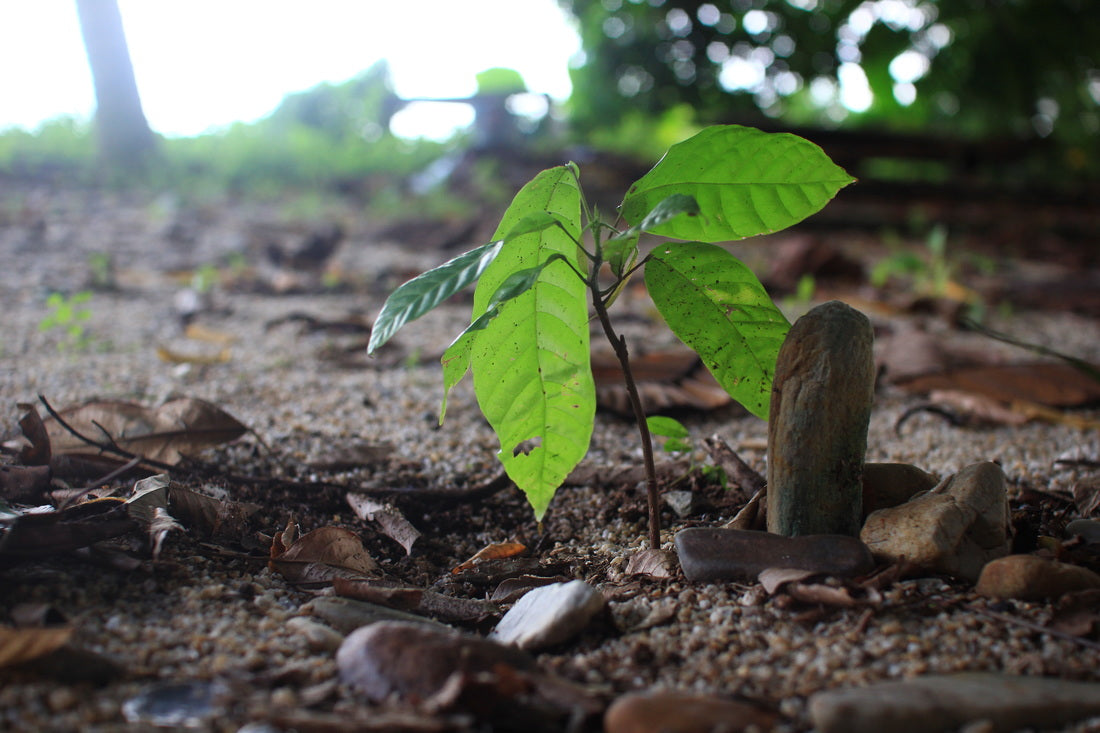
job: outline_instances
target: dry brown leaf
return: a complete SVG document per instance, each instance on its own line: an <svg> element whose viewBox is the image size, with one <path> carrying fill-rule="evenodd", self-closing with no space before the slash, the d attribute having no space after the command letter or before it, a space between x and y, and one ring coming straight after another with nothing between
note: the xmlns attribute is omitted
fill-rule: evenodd
<svg viewBox="0 0 1100 733"><path fill-rule="evenodd" d="M384 534L397 542L403 547L407 555L411 555L412 547L421 534L405 517L400 510L391 504L378 501L366 495L355 493L348 493L346 499L353 510L360 519L377 522Z"/></svg>
<svg viewBox="0 0 1100 733"><path fill-rule="evenodd" d="M767 568L759 573L758 579L764 589L769 595L773 595L786 584L799 582L815 575L819 575L819 572L796 568Z"/></svg>
<svg viewBox="0 0 1100 733"><path fill-rule="evenodd" d="M516 542L492 543L480 550L468 559L454 568L451 574L457 574L488 560L496 560L514 557L526 551L526 546Z"/></svg>
<svg viewBox="0 0 1100 733"><path fill-rule="evenodd" d="M1092 474L1076 482L1072 488L1073 500L1082 518L1095 516L1100 505L1100 474Z"/></svg>
<svg viewBox="0 0 1100 733"><path fill-rule="evenodd" d="M646 549L633 554L628 561L625 571L626 575L644 575L661 579L673 577L674 559L668 551L657 549Z"/></svg>
<svg viewBox="0 0 1100 733"><path fill-rule="evenodd" d="M958 411L971 420L998 425L1018 426L1027 423L1030 418L1026 415L1018 412L988 396L975 393L956 390L936 390L929 394L930 401L940 406L945 406Z"/></svg>
<svg viewBox="0 0 1100 733"><path fill-rule="evenodd" d="M477 624L500 614L500 608L493 602L467 598L459 598L417 588L382 585L385 581L336 578L333 582L333 589L337 595L404 611L409 611L422 615L427 615L448 623L467 624Z"/></svg>
<svg viewBox="0 0 1100 733"><path fill-rule="evenodd" d="M273 542L272 559L268 562L271 568L279 572L292 582L313 584L330 582L334 577L356 577L378 575L379 568L367 551L358 535L346 529L328 526L314 530L291 542L284 551L276 552L276 546L285 541L286 531Z"/></svg>
<svg viewBox="0 0 1100 733"><path fill-rule="evenodd" d="M128 513L122 499L104 498L82 503L60 511L44 513L24 514L9 522L5 532L0 538L0 561L17 560L49 556L67 552L118 536L139 528L139 524Z"/></svg>
<svg viewBox="0 0 1100 733"><path fill-rule="evenodd" d="M869 591L866 599L853 597L850 587L842 586L838 587L822 584L792 583L785 587L787 594L794 599L804 603L844 608L848 608L876 603L879 597L876 591Z"/></svg>
<svg viewBox="0 0 1100 733"><path fill-rule="evenodd" d="M648 414L675 409L713 410L730 404L731 398L703 365L697 354L686 348L647 353L631 357L631 370ZM621 366L613 355L601 352L592 355L593 375L596 383L597 403L601 407L623 415L634 415L623 381Z"/></svg>
<svg viewBox="0 0 1100 733"><path fill-rule="evenodd" d="M169 486L169 502L172 513L176 517L200 537L240 540L247 532L248 519L261 508L258 504L216 499L178 486Z"/></svg>
<svg viewBox="0 0 1100 733"><path fill-rule="evenodd" d="M1006 404L1015 401L1034 403L1049 407L1077 407L1100 401L1100 384L1067 363L1045 363L981 366L956 369L944 373L913 378L899 383L902 388L910 392L927 393L936 390L949 390L966 392L985 396Z"/></svg>
<svg viewBox="0 0 1100 733"><path fill-rule="evenodd" d="M497 603L511 603L532 589L568 580L565 576L556 575L552 576L521 575L521 576L505 579L498 584L491 595L490 600Z"/></svg>
<svg viewBox="0 0 1100 733"><path fill-rule="evenodd" d="M232 353L231 349L224 347L214 351L203 350L185 351L178 347L159 345L155 348L157 356L161 361L172 364L210 365L226 363L232 359Z"/></svg>
<svg viewBox="0 0 1100 733"><path fill-rule="evenodd" d="M24 504L35 504L42 503L50 487L51 472L48 465L14 466L0 466L0 497L12 502Z"/></svg>
<svg viewBox="0 0 1100 733"><path fill-rule="evenodd" d="M34 405L21 403L18 408L25 411L18 423L22 432L29 444L20 451L20 462L27 466L49 466L51 456L51 443L44 423Z"/></svg>
<svg viewBox="0 0 1100 733"><path fill-rule="evenodd" d="M61 417L74 429L91 439L101 443L113 442L125 451L162 463L175 465L186 455L193 455L208 447L231 441L248 432L248 428L217 406L197 398L184 397L171 400L156 408L120 401L93 401L59 411ZM53 418L45 421L55 459L60 453L85 457L96 455L96 450L74 436Z"/></svg>
<svg viewBox="0 0 1100 733"><path fill-rule="evenodd" d="M74 629L70 627L36 628L15 628L0 625L0 667L12 666L43 657L59 649L67 643L74 633Z"/></svg>

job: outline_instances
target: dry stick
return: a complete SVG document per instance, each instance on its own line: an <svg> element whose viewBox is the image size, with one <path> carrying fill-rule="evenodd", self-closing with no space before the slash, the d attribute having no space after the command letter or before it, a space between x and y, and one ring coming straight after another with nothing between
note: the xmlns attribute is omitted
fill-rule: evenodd
<svg viewBox="0 0 1100 733"><path fill-rule="evenodd" d="M734 450L716 434L704 439L704 446L714 462L720 468L741 487L746 496L751 496L765 487L766 481L764 477L746 464Z"/></svg>
<svg viewBox="0 0 1100 733"><path fill-rule="evenodd" d="M622 368L625 385L631 403L641 439L644 465L647 485L647 498L649 519L648 533L650 550L660 550L660 529L659 496L651 438L644 409L632 373L625 337L616 335L610 322L607 310L600 296L598 285L593 279L591 286L594 294L593 305L605 333L613 348Z"/></svg>
<svg viewBox="0 0 1100 733"><path fill-rule="evenodd" d="M159 469L169 471L174 470L175 467L167 463L148 458L139 454L135 454L120 447L105 429L97 423L94 424L108 436L109 444L104 444L86 436L67 423L50 404L43 395L39 394L38 398L42 403L50 416L54 418L64 429L79 440L104 452L112 453L128 459L139 459L140 462Z"/></svg>
<svg viewBox="0 0 1100 733"><path fill-rule="evenodd" d="M92 484L67 497L57 506L57 510L60 511L74 504L102 484L106 484L121 476L141 464L141 457L135 457L122 466L91 483Z"/></svg>

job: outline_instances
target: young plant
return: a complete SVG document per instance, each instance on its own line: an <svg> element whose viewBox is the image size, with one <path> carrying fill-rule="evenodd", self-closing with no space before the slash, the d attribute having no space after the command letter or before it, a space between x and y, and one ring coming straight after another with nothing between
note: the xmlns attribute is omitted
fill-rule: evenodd
<svg viewBox="0 0 1100 733"><path fill-rule="evenodd" d="M632 374L625 339L614 331L607 311L630 277L640 269L655 306L674 333L700 356L722 387L754 414L766 420L777 354L790 325L750 270L716 243L784 229L821 209L851 178L812 143L790 134L769 134L741 126L714 126L671 148L655 167L630 187L619 210L625 229L603 222L581 194L578 167L572 163L543 171L520 190L504 214L493 240L405 283L389 296L373 326L368 353L382 345L405 323L428 312L456 292L476 282L471 324L443 353L444 395L440 421L445 414L447 394L472 366L475 393L481 409L500 441L499 459L541 520L555 491L589 449L596 403L590 356L588 303L620 362L640 436L647 479L650 548L659 549L659 499L649 428ZM683 241L667 241L643 256L637 243L643 232Z"/></svg>
<svg viewBox="0 0 1100 733"><path fill-rule="evenodd" d="M86 348L90 342L83 324L91 318L91 310L85 305L91 298L90 291L82 291L67 297L60 293L52 293L48 296L46 304L50 311L38 324L38 330L44 332L59 329L65 333L65 339L57 345L59 350L69 349L80 350Z"/></svg>

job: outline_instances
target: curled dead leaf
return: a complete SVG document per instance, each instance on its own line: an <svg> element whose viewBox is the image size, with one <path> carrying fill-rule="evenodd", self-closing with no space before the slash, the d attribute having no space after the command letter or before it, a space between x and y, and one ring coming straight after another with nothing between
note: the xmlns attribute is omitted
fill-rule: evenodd
<svg viewBox="0 0 1100 733"><path fill-rule="evenodd" d="M384 534L400 544L405 551L406 555L410 555L414 544L421 534L405 517L399 509L390 503L384 503L363 494L355 493L348 493L346 497L347 502L359 517L364 520L377 522Z"/></svg>
<svg viewBox="0 0 1100 733"><path fill-rule="evenodd" d="M0 668L24 663L47 655L59 649L67 643L75 631L72 627L30 628L14 628L3 626L0 630Z"/></svg>
<svg viewBox="0 0 1100 733"><path fill-rule="evenodd" d="M474 567L485 561L503 559L516 556L526 551L526 546L517 542L492 543L480 550L468 559L454 568L451 574L457 574Z"/></svg>
<svg viewBox="0 0 1100 733"><path fill-rule="evenodd" d="M359 536L347 529L329 526L317 529L295 539L296 532L292 533L285 531L276 537L272 547L272 555L269 566L292 582L302 584L328 584L336 577L357 577L378 575L380 570L363 545ZM284 544L287 539L291 539L290 544Z"/></svg>

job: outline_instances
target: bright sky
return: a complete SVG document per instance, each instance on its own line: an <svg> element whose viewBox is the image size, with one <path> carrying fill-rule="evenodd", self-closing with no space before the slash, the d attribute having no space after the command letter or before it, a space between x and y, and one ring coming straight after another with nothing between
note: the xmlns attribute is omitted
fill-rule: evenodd
<svg viewBox="0 0 1100 733"><path fill-rule="evenodd" d="M494 66L512 67L522 74L530 90L564 100L570 92L568 62L580 50L576 33L555 0L118 0L144 109L151 126L164 135L189 136L236 121L251 121L272 112L284 95L322 82L345 82L381 58L389 59L397 93L404 97L448 97L469 95L476 90L475 73ZM0 5L0 129L18 126L33 130L44 120L61 115L89 118L94 110L94 96L73 0L24 0ZM424 135L438 135L469 119L472 111L460 105L431 105L434 109L419 120L404 120Z"/></svg>

